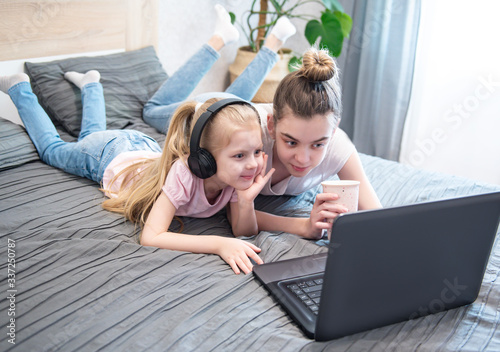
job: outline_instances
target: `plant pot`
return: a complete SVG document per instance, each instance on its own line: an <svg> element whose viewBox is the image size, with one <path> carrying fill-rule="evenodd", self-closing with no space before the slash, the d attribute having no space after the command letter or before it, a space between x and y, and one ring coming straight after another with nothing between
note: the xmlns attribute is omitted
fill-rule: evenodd
<svg viewBox="0 0 500 352"><path fill-rule="evenodd" d="M252 100L255 103L272 103L275 91L279 83L289 72L288 67L288 63L292 56L290 49L281 49L279 53L280 59L266 77L261 87ZM230 80L232 82L237 78L255 57L256 53L252 52L249 46L245 46L239 48L234 62L229 66Z"/></svg>

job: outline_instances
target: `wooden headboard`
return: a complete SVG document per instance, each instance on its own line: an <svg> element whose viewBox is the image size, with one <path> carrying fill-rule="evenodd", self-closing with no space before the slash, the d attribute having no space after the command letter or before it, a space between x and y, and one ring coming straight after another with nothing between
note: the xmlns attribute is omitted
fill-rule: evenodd
<svg viewBox="0 0 500 352"><path fill-rule="evenodd" d="M159 5L157 0L38 0L34 1L26 0L0 0L0 61L13 60L111 50L132 50L151 45L156 47L158 39L158 15Z"/></svg>

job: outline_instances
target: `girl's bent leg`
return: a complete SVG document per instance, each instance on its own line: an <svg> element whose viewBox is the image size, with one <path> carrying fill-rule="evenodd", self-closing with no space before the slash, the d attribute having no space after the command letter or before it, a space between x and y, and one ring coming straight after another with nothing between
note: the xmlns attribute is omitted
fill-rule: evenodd
<svg viewBox="0 0 500 352"><path fill-rule="evenodd" d="M93 150L102 151L105 146L92 145L92 148L88 148L89 143L75 142L77 143L69 143L62 140L49 117L38 102L38 99L31 89L29 82L22 82L11 87L8 92L12 100L16 106L22 121L42 161L49 165L78 176L86 177L97 182L97 173L91 171L99 168L99 160L92 158L91 151Z"/></svg>
<svg viewBox="0 0 500 352"><path fill-rule="evenodd" d="M96 167L88 157L88 153L82 150L82 142L69 143L62 140L49 117L39 104L36 95L33 93L29 82L22 82L11 87L8 92L12 100L17 108L22 121L32 141L35 146L42 161L49 165L63 170L69 173L95 180L88 170Z"/></svg>
<svg viewBox="0 0 500 352"><path fill-rule="evenodd" d="M46 151L49 146L65 143L60 137L51 120L44 110L39 104L38 99L34 93L33 93L29 82L21 82L11 87L8 91L9 95L17 108L22 121L32 141L36 148L41 159L45 161L46 155Z"/></svg>
<svg viewBox="0 0 500 352"><path fill-rule="evenodd" d="M78 176L85 177L94 181L100 183L105 169L112 159L122 152L135 150L161 152L161 148L156 141L140 132L131 130L97 131L89 134L84 138L80 138L78 142L66 142L61 139L48 115L39 104L36 95L33 93L29 82L22 82L12 86L7 92L16 106L22 121L42 160L47 164ZM90 89L90 93L99 93L99 89ZM94 101L89 98L88 103ZM95 114L91 109L90 113Z"/></svg>
<svg viewBox="0 0 500 352"><path fill-rule="evenodd" d="M278 61L279 55L266 47L262 47L259 51L254 59L226 90L226 92L237 96L246 100L251 101L262 84L265 78Z"/></svg>
<svg viewBox="0 0 500 352"><path fill-rule="evenodd" d="M231 85L225 92L238 96L243 99L248 100L252 100L255 95L262 84L265 78L279 59L277 52L289 37L294 34L296 30L292 23L285 17L280 17L266 39L264 45L259 51L254 59L241 74Z"/></svg>
<svg viewBox="0 0 500 352"><path fill-rule="evenodd" d="M97 82L98 83L89 83L82 87L81 91L82 97L82 119L80 135L79 136L79 140L94 132L102 131L106 131L106 115L104 97L102 84Z"/></svg>
<svg viewBox="0 0 500 352"><path fill-rule="evenodd" d="M168 79L145 105L143 111L143 117L146 122L161 132L165 133L168 128L169 121L173 113L180 103L186 100L196 87L200 81L221 55L206 43L191 58Z"/></svg>

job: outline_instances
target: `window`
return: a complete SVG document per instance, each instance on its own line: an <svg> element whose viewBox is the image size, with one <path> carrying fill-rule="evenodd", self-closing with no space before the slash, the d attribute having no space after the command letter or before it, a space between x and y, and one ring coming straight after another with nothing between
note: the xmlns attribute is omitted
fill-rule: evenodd
<svg viewBox="0 0 500 352"><path fill-rule="evenodd" d="M492 183L500 184L500 22L499 18L500 2L495 0L478 0L473 2L462 0L423 0L411 100L403 137L400 161L415 167L459 175Z"/></svg>

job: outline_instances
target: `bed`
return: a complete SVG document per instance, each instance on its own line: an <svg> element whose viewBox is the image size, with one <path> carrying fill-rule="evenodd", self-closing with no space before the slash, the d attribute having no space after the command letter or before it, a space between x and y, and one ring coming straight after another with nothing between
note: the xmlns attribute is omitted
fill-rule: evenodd
<svg viewBox="0 0 500 352"><path fill-rule="evenodd" d="M22 126L0 117L0 233L3 259L0 264L2 295L0 303L1 351L209 351L213 350L268 351L326 350L345 351L423 351L452 350L457 351L500 350L499 315L500 299L500 242L495 241L478 299L472 305L326 342L318 342L308 339L252 275L235 275L227 264L216 255L194 254L140 246L137 240L138 228L117 215L101 209L103 195L92 181L68 174L42 163ZM167 77L155 53L157 1L130 1L38 1L2 2L0 9L2 21L20 13L31 18L37 13L48 16L35 34L23 38L1 35L0 52L2 61L32 57L42 48L47 55L122 48L123 52L90 57L82 56L40 63L28 62L24 68L31 78L34 91L66 140L73 140L78 131L80 102L78 92L61 78L61 72L68 69L98 68L101 72L107 105L108 127L113 128L133 128L143 131L162 143L165 137L142 121L141 106ZM500 190L500 186L448 175L419 170L394 162L361 154L363 165L384 206L395 206ZM328 251L325 241L305 240L293 234L262 232L256 236L244 239L262 248L261 258L268 262ZM258 197L256 208L282 215L307 216L318 188L296 197ZM233 236L224 211L208 219L182 218L185 233ZM98 15L100 19L84 25L76 18L67 18L76 11ZM60 28L59 14L65 14L64 33L54 32L52 24ZM98 29L105 17L106 28ZM171 229L179 230L177 222Z"/></svg>

